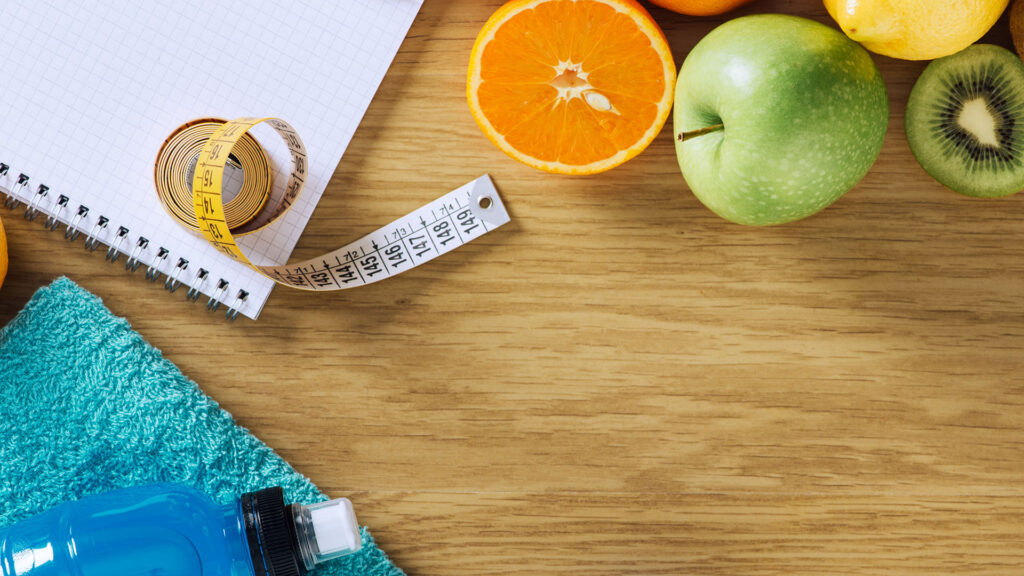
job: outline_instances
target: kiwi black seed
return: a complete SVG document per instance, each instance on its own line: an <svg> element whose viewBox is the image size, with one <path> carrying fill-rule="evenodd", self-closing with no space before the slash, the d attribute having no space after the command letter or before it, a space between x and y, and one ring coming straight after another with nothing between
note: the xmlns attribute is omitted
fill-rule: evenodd
<svg viewBox="0 0 1024 576"><path fill-rule="evenodd" d="M1024 64L1017 55L999 46L980 44L932 62L923 72L911 92L906 115L906 132L911 149L921 166L939 182L959 193L979 197L1006 196L1024 189Z"/></svg>

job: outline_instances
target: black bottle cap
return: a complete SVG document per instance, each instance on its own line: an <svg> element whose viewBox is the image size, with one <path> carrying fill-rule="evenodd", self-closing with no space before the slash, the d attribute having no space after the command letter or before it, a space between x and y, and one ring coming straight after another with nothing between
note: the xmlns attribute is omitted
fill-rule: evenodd
<svg viewBox="0 0 1024 576"><path fill-rule="evenodd" d="M246 534L255 576L303 576L307 571L301 557L292 514L284 502L283 488L275 487L241 495L241 504Z"/></svg>

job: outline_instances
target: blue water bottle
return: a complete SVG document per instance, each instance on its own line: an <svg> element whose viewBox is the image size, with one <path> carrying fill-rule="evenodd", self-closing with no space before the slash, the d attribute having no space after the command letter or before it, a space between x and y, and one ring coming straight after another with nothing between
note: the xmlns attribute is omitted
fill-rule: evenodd
<svg viewBox="0 0 1024 576"><path fill-rule="evenodd" d="M69 502L0 530L0 573L5 576L303 576L318 563L358 551L361 539L351 503L344 498L311 505L285 504L282 488L271 488L245 494L228 505L219 505L202 492L182 485L158 484L118 490Z"/></svg>

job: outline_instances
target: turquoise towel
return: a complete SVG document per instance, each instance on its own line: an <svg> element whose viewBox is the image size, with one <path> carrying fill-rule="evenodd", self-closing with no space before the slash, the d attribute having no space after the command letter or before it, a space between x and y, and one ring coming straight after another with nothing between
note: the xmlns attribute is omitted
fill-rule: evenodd
<svg viewBox="0 0 1024 576"><path fill-rule="evenodd" d="M37 292L23 310L0 333L0 526L13 523L70 499L123 487L156 482L173 482L191 485L226 503L244 492L280 484L291 501L310 503L326 499L325 495L256 437L237 425L231 417L119 317L112 316L99 299L64 277ZM403 576L362 528L363 548L358 554L323 565L316 573L320 576Z"/></svg>

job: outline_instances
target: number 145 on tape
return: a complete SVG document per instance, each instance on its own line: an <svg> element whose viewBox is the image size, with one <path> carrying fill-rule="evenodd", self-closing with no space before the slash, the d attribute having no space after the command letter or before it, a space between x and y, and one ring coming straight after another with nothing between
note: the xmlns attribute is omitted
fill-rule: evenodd
<svg viewBox="0 0 1024 576"><path fill-rule="evenodd" d="M509 222L510 218L490 178L485 175L457 189L397 220L363 237L324 256L287 266L261 267L272 278L300 289L315 290L335 290L356 287L385 279L429 261Z"/></svg>

